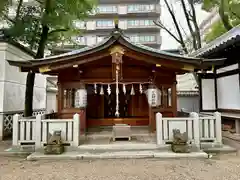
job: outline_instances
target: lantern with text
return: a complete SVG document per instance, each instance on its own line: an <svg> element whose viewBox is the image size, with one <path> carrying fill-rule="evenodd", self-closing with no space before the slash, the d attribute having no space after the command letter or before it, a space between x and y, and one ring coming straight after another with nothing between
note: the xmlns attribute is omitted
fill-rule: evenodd
<svg viewBox="0 0 240 180"><path fill-rule="evenodd" d="M160 93L158 89L153 85L152 84L150 85L149 86L146 92L146 93L148 101L148 104L152 107L156 107L160 105L159 100L159 94L160 96L159 92Z"/></svg>
<svg viewBox="0 0 240 180"><path fill-rule="evenodd" d="M86 108L87 104L87 90L85 89L78 89L75 94L75 108Z"/></svg>

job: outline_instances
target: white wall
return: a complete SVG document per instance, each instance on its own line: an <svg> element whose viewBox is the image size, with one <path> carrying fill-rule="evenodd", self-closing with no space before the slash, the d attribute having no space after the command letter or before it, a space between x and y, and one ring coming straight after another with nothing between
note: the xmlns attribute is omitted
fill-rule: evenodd
<svg viewBox="0 0 240 180"><path fill-rule="evenodd" d="M223 109L240 109L240 97L239 78L239 74L235 74L237 75L233 75L222 77L217 79L217 85L218 103L218 108Z"/></svg>
<svg viewBox="0 0 240 180"><path fill-rule="evenodd" d="M57 93L56 92L48 91L47 94L47 106L46 111L48 112L52 112L52 110L55 112L57 112L57 101L56 97Z"/></svg>
<svg viewBox="0 0 240 180"><path fill-rule="evenodd" d="M214 79L203 79L201 80L202 85L201 89L202 93L202 109L205 110L214 110L216 109L215 98L215 88Z"/></svg>
<svg viewBox="0 0 240 180"><path fill-rule="evenodd" d="M10 66L7 60L16 60L16 61L33 59L32 57L26 53L15 47L9 44L0 42L0 71L1 69L0 76L0 112L16 111L20 111L24 109L25 90L26 82L26 77L27 73L20 72L18 67ZM33 106L34 109L46 109L46 77L40 74L36 74L34 89Z"/></svg>

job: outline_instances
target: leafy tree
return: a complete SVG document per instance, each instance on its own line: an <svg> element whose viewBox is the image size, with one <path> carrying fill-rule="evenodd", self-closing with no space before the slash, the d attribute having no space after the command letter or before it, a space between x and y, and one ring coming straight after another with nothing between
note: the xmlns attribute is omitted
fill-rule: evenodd
<svg viewBox="0 0 240 180"><path fill-rule="evenodd" d="M5 32L7 36L12 38L25 44L33 50L37 51L36 52L35 58L44 58L44 52L47 46L52 44L52 42L56 43L69 38L75 33L79 33L76 29L74 22L74 20L82 20L87 17L95 5L95 0L32 0L32 2L24 3L24 0L18 0L16 3L16 13L14 17L9 16L8 10L11 6L11 0L1 0L0 6L1 4L0 14L1 18L9 23L9 28ZM33 98L33 91L35 76L35 72L29 72L27 75L26 89L25 96L25 107L24 116L32 116L33 104L32 105Z"/></svg>
<svg viewBox="0 0 240 180"><path fill-rule="evenodd" d="M189 31L191 36L191 41L193 48L193 49L197 50L197 49L201 48L201 39L199 27L197 22L195 6L194 5L201 2L201 0L175 0L175 2L180 2L181 4L182 10L184 13L188 28ZM179 22L179 20L174 11L173 4L168 0L164 0L164 2L171 17L171 19L176 30L176 33L174 33L166 26L160 21L155 22L156 25L160 27L164 30L180 44L183 50L187 55L188 52L187 43L185 39L184 38L184 33L186 36L186 33Z"/></svg>
<svg viewBox="0 0 240 180"><path fill-rule="evenodd" d="M210 32L206 35L205 40L208 42L215 39L216 38L233 28L235 26L239 24L240 24L240 0L204 0L202 8L207 11L211 11L214 8L218 8L219 14L221 20L214 23L211 28Z"/></svg>

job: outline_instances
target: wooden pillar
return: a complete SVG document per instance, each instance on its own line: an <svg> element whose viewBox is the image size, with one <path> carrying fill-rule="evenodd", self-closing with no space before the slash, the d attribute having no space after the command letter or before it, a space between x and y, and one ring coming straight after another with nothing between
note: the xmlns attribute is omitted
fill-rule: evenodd
<svg viewBox="0 0 240 180"><path fill-rule="evenodd" d="M64 96L63 88L61 84L61 83L58 82L58 96L57 94L58 100L57 98L58 106L57 104L58 110L57 108L58 112L58 115L60 115L63 108Z"/></svg>
<svg viewBox="0 0 240 180"><path fill-rule="evenodd" d="M80 133L83 134L86 132L87 124L86 119L87 121L86 112L86 107L82 108L84 107L81 107L80 112L80 124L79 122L80 126ZM85 84L81 82L80 85L80 87L78 88L82 89L86 89L86 85Z"/></svg>
<svg viewBox="0 0 240 180"><path fill-rule="evenodd" d="M175 81L172 86L171 97L172 102L173 116L176 117L177 115L177 92L176 87L177 81Z"/></svg>

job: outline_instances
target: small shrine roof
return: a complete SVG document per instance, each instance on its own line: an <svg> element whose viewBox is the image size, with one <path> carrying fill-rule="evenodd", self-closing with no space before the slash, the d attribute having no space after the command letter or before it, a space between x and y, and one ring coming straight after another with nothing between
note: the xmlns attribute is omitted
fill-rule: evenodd
<svg viewBox="0 0 240 180"><path fill-rule="evenodd" d="M124 35L120 29L115 29L110 35L110 36L106 38L101 42L93 46L86 47L68 52L58 55L51 56L39 59L30 60L26 61L17 61L9 60L10 65L12 65L22 67L26 67L31 68L29 67L48 65L48 64L62 62L78 58L89 55L93 53L99 52L103 50L108 49L112 46L116 45L117 44L127 48L131 50L145 54L152 57L165 59L189 64L193 65L197 67L204 66L211 66L214 64L222 64L224 60L225 59L206 59L202 58L190 57L186 55L179 55L175 53L172 53L160 50L153 48L137 43L135 43L131 42L129 38Z"/></svg>

